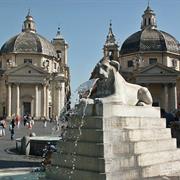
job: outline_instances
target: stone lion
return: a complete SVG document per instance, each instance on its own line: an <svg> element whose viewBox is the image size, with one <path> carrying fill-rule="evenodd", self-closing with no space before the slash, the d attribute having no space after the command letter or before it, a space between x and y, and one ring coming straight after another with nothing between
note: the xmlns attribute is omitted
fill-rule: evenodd
<svg viewBox="0 0 180 180"><path fill-rule="evenodd" d="M148 89L139 85L133 84L126 82L119 72L120 65L117 61L101 60L95 67L91 75L90 80L96 79L95 83L89 92L88 96L85 98L89 100L89 102L95 101L106 102L116 102L123 105L135 105L139 106L152 105L152 97Z"/></svg>

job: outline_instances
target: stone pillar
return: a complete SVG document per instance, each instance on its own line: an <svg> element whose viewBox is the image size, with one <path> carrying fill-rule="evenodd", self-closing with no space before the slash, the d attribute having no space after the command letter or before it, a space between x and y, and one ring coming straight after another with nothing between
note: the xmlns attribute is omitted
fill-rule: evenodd
<svg viewBox="0 0 180 180"><path fill-rule="evenodd" d="M57 101L56 105L57 103L56 114L58 117L60 114L61 106L60 102L61 104L61 85L59 82L57 85L57 100L55 101Z"/></svg>
<svg viewBox="0 0 180 180"><path fill-rule="evenodd" d="M60 97L60 111L62 111L64 107L65 103L65 82L61 82L61 86Z"/></svg>
<svg viewBox="0 0 180 180"><path fill-rule="evenodd" d="M35 114L34 113L35 117L38 117L38 111L39 113L38 104L38 85L35 85L35 112L34 110Z"/></svg>
<svg viewBox="0 0 180 180"><path fill-rule="evenodd" d="M20 93L19 84L16 84L16 115L20 115Z"/></svg>
<svg viewBox="0 0 180 180"><path fill-rule="evenodd" d="M30 137L28 136L24 136L21 140L21 153L28 156L30 152Z"/></svg>
<svg viewBox="0 0 180 180"><path fill-rule="evenodd" d="M176 85L174 82L171 87L171 99L172 103L171 104L171 108L172 110L177 109L177 90Z"/></svg>
<svg viewBox="0 0 180 180"><path fill-rule="evenodd" d="M46 84L44 84L43 87L43 116L46 117Z"/></svg>
<svg viewBox="0 0 180 180"><path fill-rule="evenodd" d="M164 108L167 112L168 110L168 84L164 84Z"/></svg>
<svg viewBox="0 0 180 180"><path fill-rule="evenodd" d="M49 117L49 86L47 86L46 89L46 107L47 105L46 110L46 115L48 119Z"/></svg>
<svg viewBox="0 0 180 180"><path fill-rule="evenodd" d="M7 101L8 105L8 112L7 113L8 117L11 117L11 84L8 84L8 103Z"/></svg>

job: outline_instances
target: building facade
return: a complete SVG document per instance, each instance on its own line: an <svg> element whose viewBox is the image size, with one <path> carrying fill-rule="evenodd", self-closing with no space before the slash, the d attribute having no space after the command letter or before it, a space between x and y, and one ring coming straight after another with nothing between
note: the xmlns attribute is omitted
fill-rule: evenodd
<svg viewBox="0 0 180 180"><path fill-rule="evenodd" d="M126 80L132 83L136 83L144 86L148 88L151 92L153 99L153 106L159 106L167 111L171 111L178 108L178 105L180 105L180 49L179 42L171 35L163 31L157 29L156 16L153 10L148 6L142 16L141 30L130 35L122 44L121 48L119 48L112 30L112 24L110 23L109 31L104 47L104 58L107 58L119 61L121 65L120 73L124 76Z"/></svg>
<svg viewBox="0 0 180 180"><path fill-rule="evenodd" d="M48 118L52 117L59 116L61 111L65 108L70 96L70 83L69 68L67 62L67 55L68 45L61 35L59 27L56 36L50 43L48 40L37 33L35 23L33 17L28 13L23 24L22 32L11 38L1 47L0 54L0 116L6 115L9 118L15 115L20 115L29 114L36 119L44 117Z"/></svg>

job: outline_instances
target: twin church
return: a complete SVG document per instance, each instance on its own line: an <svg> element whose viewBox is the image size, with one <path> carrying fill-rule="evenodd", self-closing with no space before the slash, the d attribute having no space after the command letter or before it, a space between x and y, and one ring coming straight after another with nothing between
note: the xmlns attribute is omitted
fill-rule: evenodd
<svg viewBox="0 0 180 180"><path fill-rule="evenodd" d="M22 30L19 34L14 36L4 43L0 50L0 117L5 115L9 118L14 115L20 115L29 114L36 119L43 117L49 118L59 116L61 111L66 108L70 97L70 73L67 56L68 50L68 44L62 36L59 28L56 35L51 42L37 33L35 23L33 17L28 13L23 24ZM154 106L159 106L167 111L177 109L180 104L180 46L178 41L171 35L157 28L155 12L148 5L142 17L141 29L128 37L122 44L120 49L112 29L112 24L110 24L109 30L103 50L104 52L103 58L111 60L119 61L121 65L121 73L127 81L145 86L149 89L153 97Z"/></svg>
<svg viewBox="0 0 180 180"><path fill-rule="evenodd" d="M180 108L180 45L176 38L168 33L158 29L156 21L156 16L153 10L148 5L144 12L142 16L141 29L128 37L122 44L120 51L112 30L112 26L110 23L109 32L103 49L104 51L104 57L111 60L113 59L120 62L121 66L120 72L128 82L135 83L147 87L150 91L152 95L153 99L153 106L159 106L167 111L172 111L175 109Z"/></svg>
<svg viewBox="0 0 180 180"><path fill-rule="evenodd" d="M51 42L37 33L35 23L33 18L29 12L25 19L21 32L11 38L1 47L0 54L0 117L5 115L10 118L11 116L29 114L34 117L34 119L54 117L59 116L68 101L70 97L70 75L67 60L68 45L62 36L58 28L57 34Z"/></svg>

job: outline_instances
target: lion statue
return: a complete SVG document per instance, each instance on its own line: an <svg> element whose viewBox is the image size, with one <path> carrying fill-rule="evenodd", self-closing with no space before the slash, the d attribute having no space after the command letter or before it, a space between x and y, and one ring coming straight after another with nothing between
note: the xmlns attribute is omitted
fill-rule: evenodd
<svg viewBox="0 0 180 180"><path fill-rule="evenodd" d="M85 99L90 103L99 101L103 103L104 102L116 102L123 105L132 105L143 106L147 105L152 106L152 97L148 89L139 85L133 84L126 82L119 72L120 66L120 65L117 61L111 60L112 61L106 60L101 60L95 67L92 73L89 81L91 85L88 88L88 92L86 88L86 93L80 97L83 99L81 100Z"/></svg>

